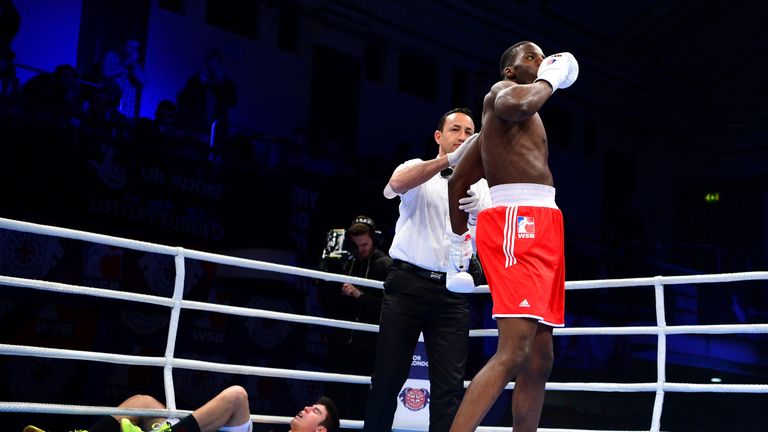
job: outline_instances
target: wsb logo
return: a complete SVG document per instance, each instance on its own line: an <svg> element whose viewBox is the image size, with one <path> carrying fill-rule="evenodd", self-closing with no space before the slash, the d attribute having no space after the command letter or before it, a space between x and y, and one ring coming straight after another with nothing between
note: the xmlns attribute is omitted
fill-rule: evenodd
<svg viewBox="0 0 768 432"><path fill-rule="evenodd" d="M517 234L518 238L535 238L535 228L534 217L526 216L517 216Z"/></svg>

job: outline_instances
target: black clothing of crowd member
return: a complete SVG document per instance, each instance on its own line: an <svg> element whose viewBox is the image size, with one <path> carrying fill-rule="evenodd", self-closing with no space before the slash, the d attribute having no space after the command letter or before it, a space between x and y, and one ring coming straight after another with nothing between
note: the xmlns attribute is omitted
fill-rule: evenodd
<svg viewBox="0 0 768 432"><path fill-rule="evenodd" d="M348 257L334 258L327 258L321 267L329 271L369 279L384 281L392 265L392 260L387 253L377 247L379 242L374 221L370 218L362 215L355 218L345 234L352 250ZM328 372L369 376L372 372L376 349L378 333L337 328L330 328L327 337L327 347L326 368ZM379 323L383 293L381 289L346 283L331 282L321 290L320 294L329 318L373 324ZM368 387L360 384L336 383L329 383L325 385L328 396L337 401L343 418L362 419L367 399Z"/></svg>

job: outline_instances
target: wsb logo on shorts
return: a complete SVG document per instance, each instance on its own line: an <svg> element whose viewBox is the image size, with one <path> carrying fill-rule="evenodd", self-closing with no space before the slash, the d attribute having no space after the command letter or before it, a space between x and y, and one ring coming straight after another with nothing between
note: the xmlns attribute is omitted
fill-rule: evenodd
<svg viewBox="0 0 768 432"><path fill-rule="evenodd" d="M407 387L401 391L398 397L402 404L410 411L418 411L426 407L429 403L430 394L428 390L423 388L418 389Z"/></svg>
<svg viewBox="0 0 768 432"><path fill-rule="evenodd" d="M535 238L535 230L534 217L530 216L517 216L517 234L518 238Z"/></svg>

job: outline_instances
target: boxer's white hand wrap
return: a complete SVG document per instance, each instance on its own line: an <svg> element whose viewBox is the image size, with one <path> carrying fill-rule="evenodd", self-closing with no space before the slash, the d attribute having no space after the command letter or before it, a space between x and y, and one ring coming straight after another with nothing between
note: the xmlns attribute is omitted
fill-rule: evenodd
<svg viewBox="0 0 768 432"><path fill-rule="evenodd" d="M477 249L476 244L476 220L474 221L470 219L468 219L467 227L468 229L469 234L471 238L471 242L473 253L476 253Z"/></svg>
<svg viewBox="0 0 768 432"><path fill-rule="evenodd" d="M476 249L475 236L476 230L477 216L480 210L482 210L479 197L474 190L470 189L467 192L467 196L459 200L459 209L463 210L468 213L467 227L471 238L471 243L474 252Z"/></svg>
<svg viewBox="0 0 768 432"><path fill-rule="evenodd" d="M575 82L578 76L579 68L578 63L573 55L567 52L564 52L551 55L545 58L540 65L539 68L536 81L543 80L547 81L552 87L552 92L558 89L567 88Z"/></svg>
<svg viewBox="0 0 768 432"><path fill-rule="evenodd" d="M446 286L449 291L460 293L467 293L475 291L474 281L468 271L472 253L472 249L470 233L466 232L460 236L450 231L449 235L450 239L448 262L448 268L446 274Z"/></svg>
<svg viewBox="0 0 768 432"><path fill-rule="evenodd" d="M447 155L448 162L450 167L456 166L459 162L464 153L472 141L478 138L479 133L475 133L468 138L455 150Z"/></svg>

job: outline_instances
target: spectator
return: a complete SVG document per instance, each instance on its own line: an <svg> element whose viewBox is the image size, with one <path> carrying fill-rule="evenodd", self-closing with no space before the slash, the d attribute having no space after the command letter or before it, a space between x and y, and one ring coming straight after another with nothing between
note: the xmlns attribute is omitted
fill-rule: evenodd
<svg viewBox="0 0 768 432"><path fill-rule="evenodd" d="M18 90L19 84L13 63L15 58L15 54L11 47L12 42L20 28L21 18L14 4L11 0L0 0L0 95L5 96L9 96L13 94Z"/></svg>
<svg viewBox="0 0 768 432"><path fill-rule="evenodd" d="M106 83L93 90L83 106L83 125L93 130L107 135L114 136L118 131L119 127L125 126L128 119L123 113L119 111L120 95L120 90L115 83Z"/></svg>
<svg viewBox="0 0 768 432"><path fill-rule="evenodd" d="M177 96L178 114L180 126L191 131L203 133L209 133L212 124L216 120L216 140L228 138L229 120L229 109L237 104L236 88L232 80L226 77L223 70L224 59L220 49L211 49L205 53L205 63L203 71L192 75Z"/></svg>
<svg viewBox="0 0 768 432"><path fill-rule="evenodd" d="M72 118L79 116L82 112L80 92L78 77L76 70L70 65L64 64L56 67L53 73L41 73L27 80L21 90L21 94L27 105L28 114L40 120L60 125L68 125Z"/></svg>
<svg viewBox="0 0 768 432"><path fill-rule="evenodd" d="M15 58L15 53L9 50L4 52L0 52L0 96L13 96L19 89L19 81L16 75L15 67L13 61Z"/></svg>
<svg viewBox="0 0 768 432"><path fill-rule="evenodd" d="M139 60L140 42L134 38L127 38L119 51L110 50L106 54L101 65L102 83L116 83L121 93L117 109L129 119L138 117L142 90L148 80Z"/></svg>

